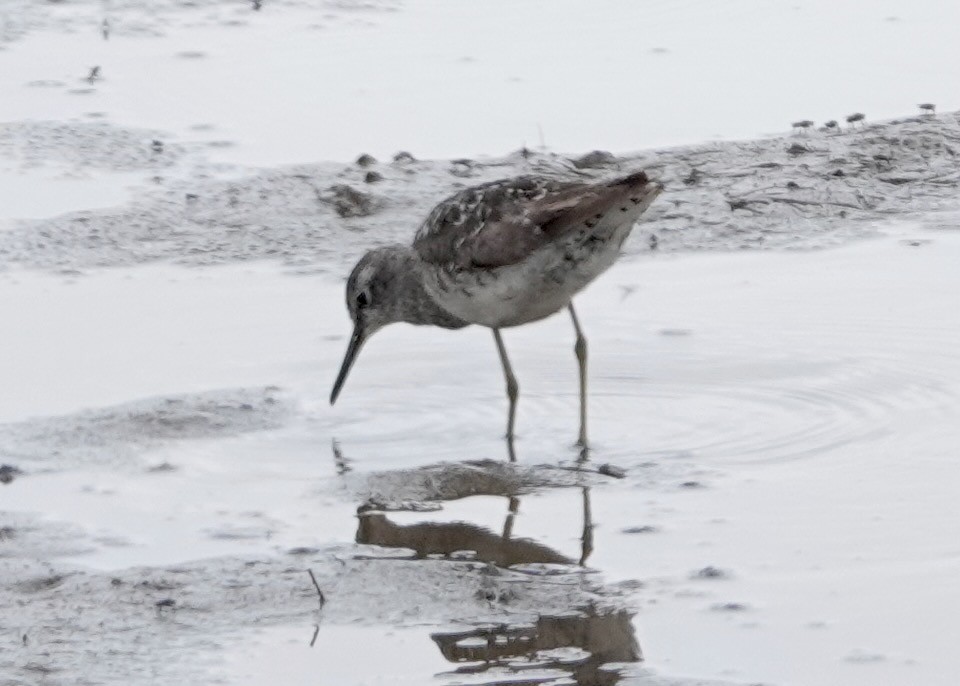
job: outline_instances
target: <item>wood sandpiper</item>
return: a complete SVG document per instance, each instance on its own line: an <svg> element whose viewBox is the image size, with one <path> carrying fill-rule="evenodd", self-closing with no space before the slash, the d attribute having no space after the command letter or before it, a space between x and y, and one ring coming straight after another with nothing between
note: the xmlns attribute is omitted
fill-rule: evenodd
<svg viewBox="0 0 960 686"><path fill-rule="evenodd" d="M512 449L518 387L501 335L501 329L541 320L567 307L576 333L575 354L579 364L580 424L578 446L587 447L587 345L571 298L614 263L639 216L663 189L642 171L601 182L570 182L542 176L525 176L478 185L459 192L438 204L420 227L411 246L391 245L371 250L361 258L348 278L345 298L354 329L329 401L334 404L363 344L380 328L395 321L457 329L473 324L491 327L505 376L509 405L506 437Z"/></svg>

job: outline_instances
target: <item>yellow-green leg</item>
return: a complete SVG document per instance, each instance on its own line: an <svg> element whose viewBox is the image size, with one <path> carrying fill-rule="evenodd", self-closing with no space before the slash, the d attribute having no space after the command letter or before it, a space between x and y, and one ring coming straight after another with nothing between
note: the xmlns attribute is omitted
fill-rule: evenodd
<svg viewBox="0 0 960 686"><path fill-rule="evenodd" d="M578 361L579 371L580 413L580 427L577 445L584 448L588 447L587 434L587 342L582 332L576 312L571 301L568 307L576 334L576 340L574 349Z"/></svg>
<svg viewBox="0 0 960 686"><path fill-rule="evenodd" d="M516 406L519 388L507 355L503 341L499 329L494 328L493 332L505 377L507 394L509 401L508 420L506 437L511 446L514 438L514 430Z"/></svg>

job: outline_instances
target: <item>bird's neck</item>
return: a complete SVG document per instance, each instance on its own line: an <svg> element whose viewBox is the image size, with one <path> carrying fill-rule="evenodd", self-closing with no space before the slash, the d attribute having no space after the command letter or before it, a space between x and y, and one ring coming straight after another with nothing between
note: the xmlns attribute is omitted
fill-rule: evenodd
<svg viewBox="0 0 960 686"><path fill-rule="evenodd" d="M423 285L422 264L419 258L411 248L397 245L391 256L398 262L394 271L396 281L388 291L393 296L396 320L416 325L430 325L453 329L465 327L467 323L455 317L439 306L430 296Z"/></svg>

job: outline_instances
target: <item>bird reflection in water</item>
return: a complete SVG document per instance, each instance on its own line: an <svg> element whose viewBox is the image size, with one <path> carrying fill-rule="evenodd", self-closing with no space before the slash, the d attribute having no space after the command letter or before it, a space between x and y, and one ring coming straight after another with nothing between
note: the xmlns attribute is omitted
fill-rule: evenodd
<svg viewBox="0 0 960 686"><path fill-rule="evenodd" d="M579 611L557 616L544 615L527 625L485 625L467 631L434 633L430 636L448 661L463 664L454 670L454 674L484 674L491 679L476 683L484 686L507 686L561 683L568 683L571 677L578 686L612 686L621 680L621 672L609 663L639 662L642 658L629 611L621 610L604 613L590 606ZM529 677L518 676L528 672Z"/></svg>
<svg viewBox="0 0 960 686"><path fill-rule="evenodd" d="M430 636L448 661L463 664L454 670L455 674L484 674L492 680L475 682L484 686L550 684L558 680L557 671L580 686L611 686L621 679L619 670L603 667L609 663L638 662L641 656L630 613L624 610L604 612L593 606L561 615L541 615L532 623L520 625L487 624L467 631L435 633ZM390 521L385 513L365 504L358 509L359 523L356 538L357 543L412 550L414 557L445 556L470 551L475 559L499 567L534 564L573 565L575 560L545 545L529 539L512 537L513 529L520 502L519 497L510 497L507 516L501 533L467 522L400 524ZM589 487L581 491L584 517L579 565L584 566L593 549L593 526L591 518ZM483 583L479 592L489 601L502 600L500 591Z"/></svg>
<svg viewBox="0 0 960 686"><path fill-rule="evenodd" d="M434 555L447 556L468 551L475 553L475 559L501 567L508 567L520 564L573 564L574 560L531 539L513 539L513 530L520 503L517 486L504 479L484 479L482 469L472 469L458 473L449 481L456 486L447 489L453 499L475 495L502 496L508 498L508 508L501 535L478 525L462 522L440 523L433 522L403 525L391 521L377 502L367 502L358 507L359 526L355 539L357 543L412 550L416 559ZM589 487L581 486L583 521L580 556L576 563L584 567L593 550L593 526ZM332 446L337 475L342 476L351 470L349 459L344 456L338 442L334 440ZM586 461L585 453L581 453L577 468L583 468ZM515 462L515 455L511 449L508 456L509 462Z"/></svg>
<svg viewBox="0 0 960 686"><path fill-rule="evenodd" d="M525 624L485 624L461 631L433 633L431 637L447 660L458 664L452 675L482 675L483 681L470 681L480 686L529 686L573 681L580 686L612 686L621 680L621 673L609 663L639 662L642 658L630 614L625 610L603 611L592 606L557 615L542 615ZM451 557L468 552L476 560L501 568L538 564L551 565L585 566L593 550L593 525L589 487L580 487L583 521L579 558L574 558L534 540L514 537L514 527L521 500L516 494L502 493L509 503L501 532L466 522L424 522L412 524L399 524L391 520L385 510L372 503L365 503L358 508L356 543L411 550L415 559L440 556ZM491 589L482 582L480 592L489 602L501 599L498 591L487 595ZM335 450L338 467L347 463L340 451Z"/></svg>
<svg viewBox="0 0 960 686"><path fill-rule="evenodd" d="M469 522L427 522L405 525L398 524L390 520L385 513L370 503L358 507L358 525L356 543L412 550L414 557L419 559L434 556L450 557L456 553L472 552L474 559L504 568L527 564L585 565L593 549L593 526L590 505L590 489L585 487L581 490L584 516L579 560L575 560L545 545L526 538L513 538L513 530L521 499L513 495L508 498L508 509L501 534Z"/></svg>

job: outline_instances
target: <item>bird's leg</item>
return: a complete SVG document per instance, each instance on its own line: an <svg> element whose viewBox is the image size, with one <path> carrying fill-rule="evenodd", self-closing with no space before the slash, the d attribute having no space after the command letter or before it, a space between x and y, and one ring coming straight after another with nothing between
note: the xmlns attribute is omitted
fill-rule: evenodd
<svg viewBox="0 0 960 686"><path fill-rule="evenodd" d="M508 453L508 460L510 463L514 463L517 461L513 441L509 439L507 443Z"/></svg>
<svg viewBox="0 0 960 686"><path fill-rule="evenodd" d="M516 404L519 388L511 367L500 332L498 328L493 328L493 334L496 342L506 381L506 388L509 401L508 421L506 438L511 449L511 457L512 455L512 446L514 435L514 429Z"/></svg>
<svg viewBox="0 0 960 686"><path fill-rule="evenodd" d="M580 327L577 315L571 301L568 307L576 334L576 340L574 349L578 361L579 369L580 413L580 427L577 445L587 449L587 342Z"/></svg>
<svg viewBox="0 0 960 686"><path fill-rule="evenodd" d="M581 556L579 562L580 567L585 566L586 562L593 551L593 537L594 525L592 519L592 513L590 501L590 490L587 486L582 489L583 509L583 526L581 542Z"/></svg>
<svg viewBox="0 0 960 686"><path fill-rule="evenodd" d="M511 538L515 520L520 504L519 498L515 497L509 497L508 512L504 525L502 537L505 541Z"/></svg>

